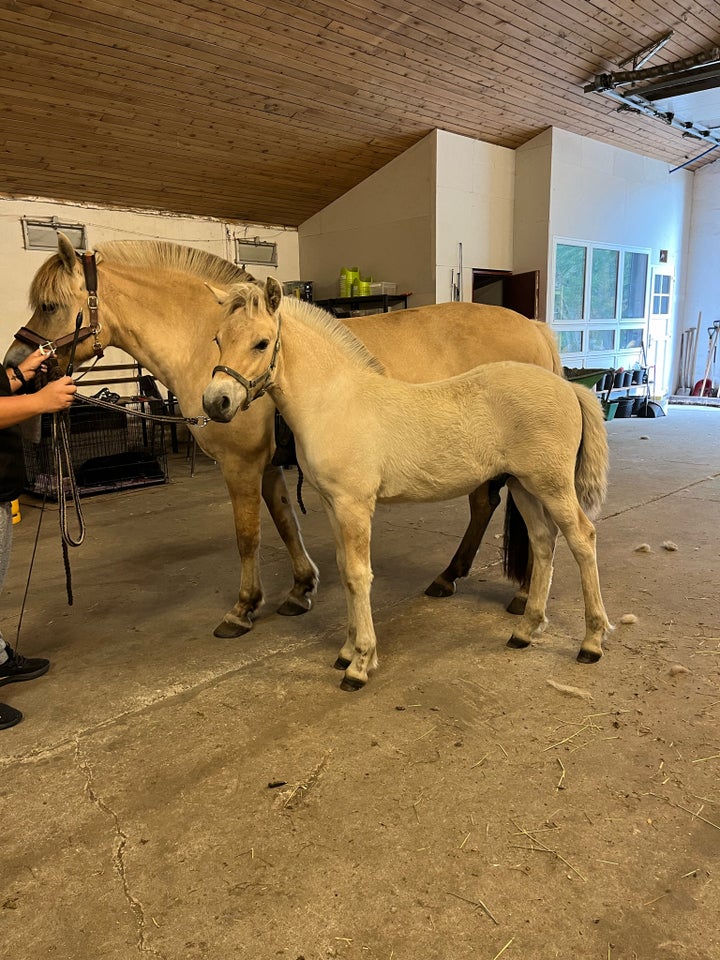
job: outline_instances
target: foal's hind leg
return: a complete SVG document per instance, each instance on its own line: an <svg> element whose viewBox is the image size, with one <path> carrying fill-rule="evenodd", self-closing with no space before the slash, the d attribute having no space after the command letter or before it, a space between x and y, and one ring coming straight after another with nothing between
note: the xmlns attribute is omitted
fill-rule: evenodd
<svg viewBox="0 0 720 960"><path fill-rule="evenodd" d="M552 578L554 553L557 536L557 527L549 518L536 498L526 491L517 480L511 477L508 481L508 487L525 522L533 551L533 563L526 604L522 618L513 631L506 645L516 648L523 648L530 645L533 638L541 634L547 623L546 615L547 599Z"/></svg>
<svg viewBox="0 0 720 960"><path fill-rule="evenodd" d="M468 576L481 542L491 518L500 501L499 492L503 484L503 480L493 480L479 487L469 495L470 511L470 522L458 548L448 566L425 590L426 595L439 598L452 596L456 590L456 580Z"/></svg>
<svg viewBox="0 0 720 960"><path fill-rule="evenodd" d="M306 551L297 518L288 493L283 468L268 464L264 470L262 484L262 495L275 525L288 550L292 564L294 583L292 590L278 609L279 614L290 616L302 614L310 610L317 590L319 580L318 569Z"/></svg>
<svg viewBox="0 0 720 960"><path fill-rule="evenodd" d="M557 503L546 502L545 506L560 528L579 567L585 607L585 636L576 660L582 663L595 663L603 654L602 643L612 629L606 613L601 594L596 556L596 534L595 527L585 514L577 501L573 491L574 504L568 497Z"/></svg>

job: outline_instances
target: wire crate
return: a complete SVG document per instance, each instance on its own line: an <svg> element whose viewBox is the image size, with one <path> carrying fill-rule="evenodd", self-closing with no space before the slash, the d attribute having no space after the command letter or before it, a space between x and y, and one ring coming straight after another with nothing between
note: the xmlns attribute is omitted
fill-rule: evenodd
<svg viewBox="0 0 720 960"><path fill-rule="evenodd" d="M126 403L123 408L112 410L81 404L72 405L69 412L70 421L69 440L71 462L80 496L162 484L168 480L164 425L133 416L124 411L140 410L153 413L151 401L138 400ZM28 430L24 432L23 441L28 493L58 500L58 490L52 441L52 415L42 414L36 436L29 436Z"/></svg>

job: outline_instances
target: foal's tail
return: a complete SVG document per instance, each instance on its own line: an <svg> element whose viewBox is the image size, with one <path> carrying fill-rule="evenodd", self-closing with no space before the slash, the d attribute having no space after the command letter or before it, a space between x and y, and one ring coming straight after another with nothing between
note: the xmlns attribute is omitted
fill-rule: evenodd
<svg viewBox="0 0 720 960"><path fill-rule="evenodd" d="M606 428L601 404L594 393L586 387L571 382L581 408L582 416L582 437L576 460L575 483L578 499L583 509L591 519L597 516L606 497L609 462L609 452Z"/></svg>

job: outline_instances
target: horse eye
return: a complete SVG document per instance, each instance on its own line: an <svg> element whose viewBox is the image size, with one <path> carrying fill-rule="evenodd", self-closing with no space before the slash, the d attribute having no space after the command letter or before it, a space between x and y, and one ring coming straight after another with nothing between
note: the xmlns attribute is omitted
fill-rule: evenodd
<svg viewBox="0 0 720 960"><path fill-rule="evenodd" d="M260 352L266 350L269 344L269 339L263 339L255 345L254 349Z"/></svg>
<svg viewBox="0 0 720 960"><path fill-rule="evenodd" d="M44 302L41 304L41 308L42 312L51 313L57 310L57 304L49 302Z"/></svg>

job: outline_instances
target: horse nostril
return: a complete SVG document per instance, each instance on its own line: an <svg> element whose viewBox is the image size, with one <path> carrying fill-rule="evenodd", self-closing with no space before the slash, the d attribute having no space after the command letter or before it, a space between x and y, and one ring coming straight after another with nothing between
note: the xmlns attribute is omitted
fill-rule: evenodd
<svg viewBox="0 0 720 960"><path fill-rule="evenodd" d="M223 412L226 412L230 407L230 400L228 396L224 395L221 400L220 407Z"/></svg>

